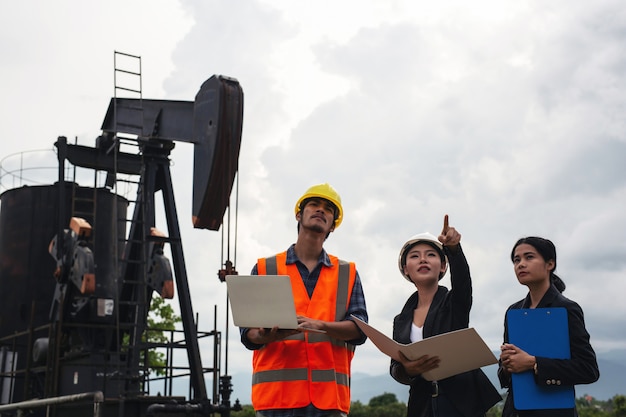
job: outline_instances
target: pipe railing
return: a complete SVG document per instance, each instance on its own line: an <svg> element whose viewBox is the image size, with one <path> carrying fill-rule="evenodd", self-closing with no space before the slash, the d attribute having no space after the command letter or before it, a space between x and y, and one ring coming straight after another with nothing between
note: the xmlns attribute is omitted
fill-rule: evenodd
<svg viewBox="0 0 626 417"><path fill-rule="evenodd" d="M80 402L86 400L93 400L94 408L94 417L100 417L101 404L104 400L104 394L100 391L93 392L68 395L64 396L30 400L10 404L0 405L0 417L5 412L17 410L18 411L17 416L19 417L24 415L24 411L54 405L75 402Z"/></svg>

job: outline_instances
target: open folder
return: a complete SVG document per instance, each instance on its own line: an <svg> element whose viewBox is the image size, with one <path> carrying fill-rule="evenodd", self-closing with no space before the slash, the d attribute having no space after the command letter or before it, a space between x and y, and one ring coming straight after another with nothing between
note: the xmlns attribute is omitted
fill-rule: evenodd
<svg viewBox="0 0 626 417"><path fill-rule="evenodd" d="M473 328L468 328L437 335L409 344L401 344L388 337L373 327L352 315L355 322L379 350L395 360L399 360L399 350L409 359L414 360L424 355L440 357L440 362L438 367L421 375L428 381L439 380L485 366L497 363L496 357Z"/></svg>
<svg viewBox="0 0 626 417"><path fill-rule="evenodd" d="M234 326L250 328L270 328L277 326L281 329L296 329L324 333L325 331L300 327L297 320L296 309L291 284L290 277L286 275L226 275L228 297L230 301Z"/></svg>

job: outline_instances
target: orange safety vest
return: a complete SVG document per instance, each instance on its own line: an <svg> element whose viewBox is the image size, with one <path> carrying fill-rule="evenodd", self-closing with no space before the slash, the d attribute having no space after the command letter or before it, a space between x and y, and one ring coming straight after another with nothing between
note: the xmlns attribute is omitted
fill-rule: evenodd
<svg viewBox="0 0 626 417"><path fill-rule="evenodd" d="M340 410L348 414L350 406L350 365L356 348L342 340L335 339L321 333L303 332L291 336L281 341L273 342L253 352L252 403L255 410L280 409L289 409L305 407L312 403L316 407L323 410ZM297 314L325 321L342 321L345 317L356 276L355 264L343 261L329 254L332 267L323 266L312 297L309 297L301 276L295 264L286 265L287 252L272 257L259 259L257 265L258 274L263 275L267 274L290 275Z"/></svg>

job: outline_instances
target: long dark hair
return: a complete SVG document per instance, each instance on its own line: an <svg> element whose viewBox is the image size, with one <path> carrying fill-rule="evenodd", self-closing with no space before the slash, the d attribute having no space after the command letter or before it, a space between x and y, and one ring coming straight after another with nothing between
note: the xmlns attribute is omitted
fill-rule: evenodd
<svg viewBox="0 0 626 417"><path fill-rule="evenodd" d="M552 260L554 261L554 267L550 272L550 281L560 293L564 292L566 285L559 276L555 274L557 262L556 249L552 241L539 237L532 236L519 239L515 244L511 252L511 259L513 262L515 249L522 244L528 244L535 248L545 262Z"/></svg>

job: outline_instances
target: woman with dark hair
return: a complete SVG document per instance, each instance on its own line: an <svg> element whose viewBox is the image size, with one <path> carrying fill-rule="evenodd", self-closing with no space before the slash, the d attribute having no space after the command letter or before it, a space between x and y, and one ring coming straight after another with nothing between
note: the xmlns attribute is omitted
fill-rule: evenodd
<svg viewBox="0 0 626 417"><path fill-rule="evenodd" d="M561 294L565 289L565 283L555 274L556 264L556 248L550 240L539 237L526 237L517 241L512 250L511 255L515 273L520 284L525 285L529 291L526 297L510 306L507 311L513 309L527 309L564 307L567 311L570 352L570 359L556 359L531 355L509 342L507 321L505 314L504 342L501 348L498 375L502 388L509 388L502 415L506 417L521 416L570 417L578 415L575 408L557 409L518 410L514 408L511 374L529 371L534 372L534 380L536 384L544 386L554 385L569 386L592 383L598 380L599 374L595 353L590 343L590 337L585 326L583 312L579 305Z"/></svg>
<svg viewBox="0 0 626 417"><path fill-rule="evenodd" d="M393 319L393 339L402 344L408 344L433 336L468 327L472 298L472 287L469 267L460 243L461 235L455 228L448 225L448 218L446 214L442 231L438 238L428 232L413 236L402 246L398 259L399 270L405 279L412 283L416 290L408 299L401 312ZM390 373L395 380L410 387L407 408L407 417L481 417L502 398L482 370L478 369L460 374L438 381L428 381L420 375L437 367L439 363L439 357L426 355L415 360L409 360L400 352L401 361L391 360ZM451 290L438 284L445 274L449 264L450 270Z"/></svg>

